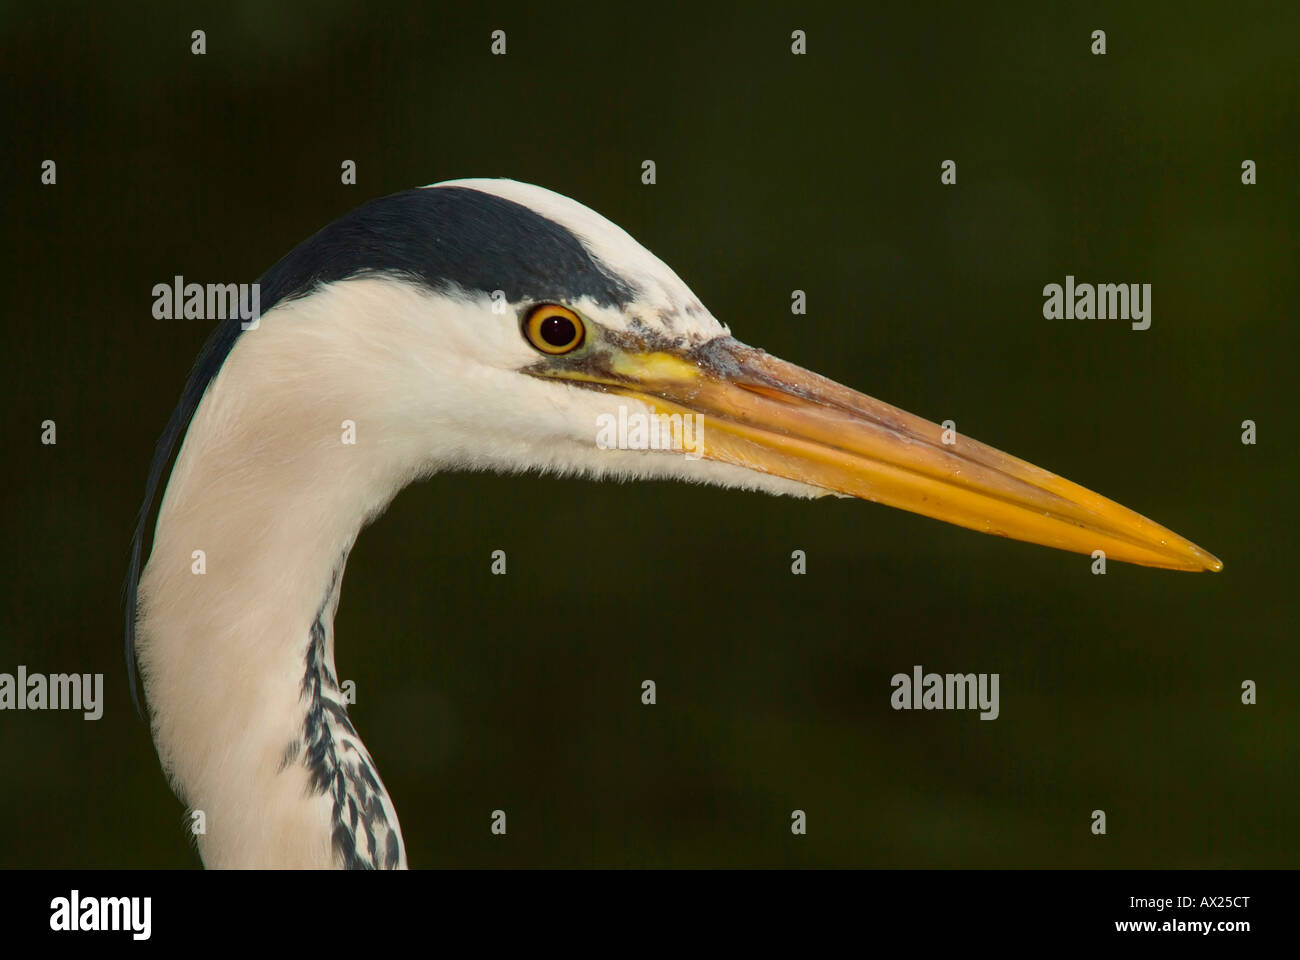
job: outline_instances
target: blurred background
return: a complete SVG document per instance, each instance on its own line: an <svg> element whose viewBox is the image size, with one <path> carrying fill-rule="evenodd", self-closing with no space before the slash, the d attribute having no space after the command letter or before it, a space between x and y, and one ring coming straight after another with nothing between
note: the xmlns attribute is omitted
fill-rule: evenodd
<svg viewBox="0 0 1300 960"><path fill-rule="evenodd" d="M0 712L0 866L193 867L200 865L124 680L121 587L150 455L210 324L153 319L151 287L178 274L202 282L252 281L304 237L365 200L412 186L466 176L505 176L548 186L607 215L670 264L738 338L1065 475L1171 527L1224 559L1222 574L1187 575L1114 564L1095 577L1088 558L987 537L862 502L790 500L673 484L609 485L551 478L444 475L406 490L355 546L337 619L339 675L358 686L352 715L395 799L412 866L1294 866L1297 860L1296 413L1297 40L1300 16L1293 4L900 5L882 10L583 4L267 4L249 1L206 5L3 4L3 335L0 380L5 442L0 671L103 672L105 714ZM930 672L999 672L1002 714L892 711L890 677L918 663ZM1119 320L1043 320L1043 286L1081 281L1152 283L1152 328L1137 334ZM507 838L488 832L493 808L509 814ZM510 555L507 577L488 574L495 548ZM507 31L507 56L489 55L491 30ZM808 836L790 835L794 808L808 812ZM642 680L657 681L658 705L640 705ZM42 160L57 161L57 186L40 185ZM957 185L940 185L940 162L957 161ZM793 289L807 291L807 316L790 315ZM790 574L792 550L807 551L808 575ZM792 29L807 31L807 55L790 54ZM1107 811L1107 836L1089 832L1093 809ZM1258 445L1241 444L1242 420L1258 422ZM44 419L57 421L57 446L40 445ZM1240 704L1242 681L1258 683L1258 705ZM1107 55L1090 54L1092 30L1106 30ZM358 185L340 184L342 161L357 162ZM1241 185L1244 159L1257 162L1258 186ZM190 54L192 30L206 31L207 55ZM640 183L643 160L657 162L657 184Z"/></svg>

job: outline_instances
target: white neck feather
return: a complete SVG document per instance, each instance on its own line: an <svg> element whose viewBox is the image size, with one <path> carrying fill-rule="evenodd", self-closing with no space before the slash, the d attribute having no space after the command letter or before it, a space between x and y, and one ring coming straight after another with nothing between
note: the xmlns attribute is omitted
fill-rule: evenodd
<svg viewBox="0 0 1300 960"><path fill-rule="evenodd" d="M311 298L273 312L238 341L192 420L160 510L150 561L142 575L138 649L160 757L181 799L205 817L206 833L196 839L208 867L406 866L397 817L370 758L344 712L334 664L333 623L346 556L362 525L417 473L427 454L390 428L392 415L380 407L388 391L374 389L400 367L387 340L354 312L344 324L335 310L312 314ZM343 421L355 422L356 444L345 443ZM203 574L195 573L195 551L202 551Z"/></svg>

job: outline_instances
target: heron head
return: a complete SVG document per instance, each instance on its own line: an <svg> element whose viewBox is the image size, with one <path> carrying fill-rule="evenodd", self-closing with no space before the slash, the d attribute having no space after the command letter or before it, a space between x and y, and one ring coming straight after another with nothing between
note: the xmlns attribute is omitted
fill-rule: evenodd
<svg viewBox="0 0 1300 960"><path fill-rule="evenodd" d="M1222 563L1190 541L1120 505L1040 468L767 354L734 338L670 268L613 223L577 202L542 188L507 180L460 180L396 194L364 205L299 246L268 274L269 300L276 310L325 311L349 330L352 343L317 352L364 372L369 399L384 406L377 414L399 440L428 438L424 468L523 469L627 478L663 477L807 496L831 494L867 499L990 534L1172 570L1218 570ZM289 352L302 350L313 329L338 329L307 322L275 325Z"/></svg>
<svg viewBox="0 0 1300 960"><path fill-rule="evenodd" d="M469 465L628 477L669 477L807 496L833 494L871 500L988 533L1077 552L1172 569L1218 570L1222 563L1194 544L1131 510L1033 465L755 349L733 338L671 269L610 221L567 197L533 186L506 180L462 180L412 191L466 207L449 219L444 209L439 229L446 231L439 284L456 306L441 313L438 334L453 339L458 381L475 383L476 391L442 414L465 431L453 457ZM466 276L466 283L447 278L449 262Z"/></svg>

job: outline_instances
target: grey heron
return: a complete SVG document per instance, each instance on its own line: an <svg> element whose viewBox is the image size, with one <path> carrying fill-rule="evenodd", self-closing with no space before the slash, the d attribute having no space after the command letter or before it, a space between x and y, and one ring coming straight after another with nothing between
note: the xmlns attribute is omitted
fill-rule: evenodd
<svg viewBox="0 0 1300 960"><path fill-rule="evenodd" d="M360 531L411 481L444 470L542 471L600 478L673 478L806 498L832 494L867 499L981 531L1067 550L1176 570L1219 570L1222 563L1191 542L1128 509L1044 470L809 372L735 340L672 270L612 223L572 199L519 181L479 179L446 182L373 200L319 231L284 257L263 277L261 322L245 332L236 317L219 325L200 355L156 450L135 534L127 588L126 654L134 698L138 663L160 761L180 799L206 817L198 848L207 867L405 867L406 858L394 805L346 710L335 669L333 622L347 556ZM678 444L597 443L600 425L616 413L661 424ZM179 441L157 515L148 563L139 569L145 527Z"/></svg>

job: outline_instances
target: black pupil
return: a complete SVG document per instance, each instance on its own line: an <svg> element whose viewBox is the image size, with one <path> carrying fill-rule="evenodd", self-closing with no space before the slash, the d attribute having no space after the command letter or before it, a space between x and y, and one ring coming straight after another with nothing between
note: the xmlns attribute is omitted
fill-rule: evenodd
<svg viewBox="0 0 1300 960"><path fill-rule="evenodd" d="M576 329L574 323L569 319L562 316L553 315L543 320L540 329L540 335L547 344L558 348L570 345L576 338Z"/></svg>

